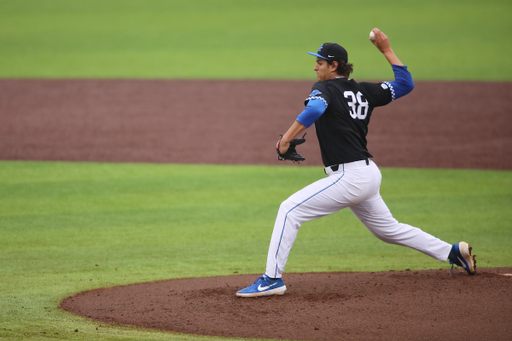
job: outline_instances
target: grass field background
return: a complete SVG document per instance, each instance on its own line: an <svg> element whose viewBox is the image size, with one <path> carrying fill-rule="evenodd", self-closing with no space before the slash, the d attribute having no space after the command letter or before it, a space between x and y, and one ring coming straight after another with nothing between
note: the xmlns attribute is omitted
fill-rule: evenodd
<svg viewBox="0 0 512 341"><path fill-rule="evenodd" d="M0 260L2 275L0 291L0 336L18 339L38 337L61 339L146 339L197 340L201 339L174 334L144 331L126 327L107 326L71 315L58 309L59 301L72 294L90 289L172 278L263 273L269 240L278 206L290 194L322 176L322 169L317 167L229 166L27 162L5 162L0 162L0 225L2 229ZM382 194L397 219L417 226L449 242L464 240L475 243L479 267L510 266L512 232L510 228L512 199L512 172L463 170L383 169ZM303 225L287 266L287 272L368 271L445 268L448 273L449 265L409 249L385 244L374 237L346 210Z"/></svg>
<svg viewBox="0 0 512 341"><path fill-rule="evenodd" d="M337 42L347 48L350 61L355 64L354 78L359 79L386 79L392 75L386 61L368 40L369 31L377 26L389 36L394 49L403 62L408 65L416 80L511 80L512 67L508 61L512 48L506 37L512 32L512 3L506 0L400 1L349 1L327 0L317 3L307 0L264 0L250 1L228 0L190 0L184 1L146 0L0 0L0 77L47 78L204 78L313 79L314 58L305 51L315 51L326 41Z"/></svg>
<svg viewBox="0 0 512 341"><path fill-rule="evenodd" d="M0 161L0 338L17 340L34 339L114 340L191 340L214 339L104 325L58 310L60 300L76 292L102 287L171 278L263 273L271 230L280 201L323 175L319 167L213 166ZM366 39L370 30L377 26L390 36L395 51L411 70L416 80L459 80L512 81L512 69L508 59L512 51L505 37L512 30L510 1L438 1L422 2L400 1L325 1L317 4L309 1L134 1L0 0L0 78L141 78L314 79L312 57L304 52L315 50L325 41L336 41L346 46L355 65L356 79L379 79L393 76L384 59ZM511 236L512 171L383 169L382 194L397 219L420 227L449 242L465 240L474 244L479 267L511 266ZM441 268L449 266L414 251L378 242L347 210L303 225L287 266L287 272L335 271L364 271Z"/></svg>

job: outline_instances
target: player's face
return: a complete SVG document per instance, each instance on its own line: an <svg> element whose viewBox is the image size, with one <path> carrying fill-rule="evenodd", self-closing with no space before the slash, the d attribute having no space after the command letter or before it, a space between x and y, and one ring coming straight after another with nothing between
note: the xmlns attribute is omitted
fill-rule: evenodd
<svg viewBox="0 0 512 341"><path fill-rule="evenodd" d="M335 67L336 68L333 64L329 65L327 61L321 58L317 57L316 60L316 66L315 64L314 70L317 74L317 80L320 81L324 81L335 77L335 72L333 72L333 67L335 71Z"/></svg>

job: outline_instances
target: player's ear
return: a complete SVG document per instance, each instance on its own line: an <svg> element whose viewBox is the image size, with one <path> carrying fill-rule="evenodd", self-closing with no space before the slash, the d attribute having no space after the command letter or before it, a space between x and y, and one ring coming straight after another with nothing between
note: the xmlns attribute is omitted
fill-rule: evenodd
<svg viewBox="0 0 512 341"><path fill-rule="evenodd" d="M336 71L339 65L338 61L332 61L331 66L330 64L331 68L331 71Z"/></svg>

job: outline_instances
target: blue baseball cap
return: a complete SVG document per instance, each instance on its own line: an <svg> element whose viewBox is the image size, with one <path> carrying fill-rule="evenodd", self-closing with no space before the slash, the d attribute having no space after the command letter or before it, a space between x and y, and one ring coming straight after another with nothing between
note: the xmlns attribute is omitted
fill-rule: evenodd
<svg viewBox="0 0 512 341"><path fill-rule="evenodd" d="M348 55L346 50L341 46L336 43L323 43L318 50L318 53L308 52L307 53L314 56L319 57L328 61L344 61L346 64L348 61Z"/></svg>

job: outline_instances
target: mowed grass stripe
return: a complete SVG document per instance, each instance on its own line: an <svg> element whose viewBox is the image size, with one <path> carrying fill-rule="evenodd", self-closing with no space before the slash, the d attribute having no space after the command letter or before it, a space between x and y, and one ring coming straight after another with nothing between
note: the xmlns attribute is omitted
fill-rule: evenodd
<svg viewBox="0 0 512 341"><path fill-rule="evenodd" d="M346 2L326 0L321 7L305 0L255 1L220 0L216 1L113 0L108 1L20 0L16 1L0 1L0 78L113 78L314 79L314 60L304 52L315 51L324 41L337 42L348 48L350 61L355 63L354 78L386 80L393 75L386 61L368 40L368 32L378 26L388 35L397 54L409 68L416 80L512 80L512 69L507 58L512 52L512 46L503 42L503 35L512 30L510 3L502 0L480 1L446 1L434 0L427 2L380 1ZM475 66L479 63L485 62L485 67ZM326 21L326 15L332 15L332 19Z"/></svg>

